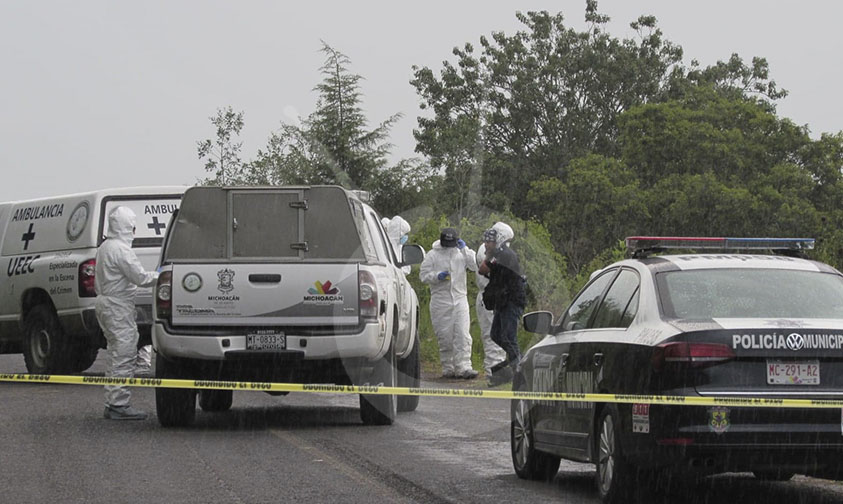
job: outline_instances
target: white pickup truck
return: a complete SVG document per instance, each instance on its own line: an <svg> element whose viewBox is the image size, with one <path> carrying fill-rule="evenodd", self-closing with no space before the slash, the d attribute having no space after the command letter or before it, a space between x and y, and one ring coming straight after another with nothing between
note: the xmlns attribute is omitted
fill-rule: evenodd
<svg viewBox="0 0 843 504"><path fill-rule="evenodd" d="M393 250L376 212L354 193L337 186L235 188L195 187L187 190L162 247L161 272L156 289L152 338L156 353L156 377L200 380L372 385L416 387L419 382L418 299L400 267L421 262L425 251L417 245L404 245L401 251ZM203 411L225 411L232 406L232 390L157 388L156 397L157 415L162 426L186 426L195 419L197 394ZM418 405L418 396L360 395L361 418L365 424L393 424L396 411L413 411Z"/></svg>

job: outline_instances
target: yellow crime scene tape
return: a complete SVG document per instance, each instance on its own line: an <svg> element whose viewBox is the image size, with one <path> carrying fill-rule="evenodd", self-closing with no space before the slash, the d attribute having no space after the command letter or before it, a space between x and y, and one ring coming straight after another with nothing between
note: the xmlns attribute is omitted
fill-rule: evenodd
<svg viewBox="0 0 843 504"><path fill-rule="evenodd" d="M520 391L440 388L422 387L416 388L369 385L302 384L282 383L149 378L144 377L128 378L93 376L46 375L30 374L0 374L0 382L70 384L102 386L107 385L153 388L176 388L274 392L292 392L336 394L410 395L415 396L494 399L548 401L617 403L676 405L751 407L817 408L843 408L843 400L758 398L754 397L713 397L580 393L536 392Z"/></svg>

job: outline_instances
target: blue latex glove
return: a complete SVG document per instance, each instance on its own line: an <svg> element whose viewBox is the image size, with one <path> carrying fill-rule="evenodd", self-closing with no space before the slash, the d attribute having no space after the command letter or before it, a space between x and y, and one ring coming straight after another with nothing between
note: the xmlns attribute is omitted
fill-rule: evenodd
<svg viewBox="0 0 843 504"><path fill-rule="evenodd" d="M400 237L399 243L403 245L403 244L407 243L408 239L408 235L405 234Z"/></svg>
<svg viewBox="0 0 843 504"><path fill-rule="evenodd" d="M447 271L443 271L439 273L438 273L437 277L439 281L444 281L450 278L450 273Z"/></svg>
<svg viewBox="0 0 843 504"><path fill-rule="evenodd" d="M456 245L458 249L463 249L466 245L466 244L463 239L458 239L457 241L457 245Z"/></svg>

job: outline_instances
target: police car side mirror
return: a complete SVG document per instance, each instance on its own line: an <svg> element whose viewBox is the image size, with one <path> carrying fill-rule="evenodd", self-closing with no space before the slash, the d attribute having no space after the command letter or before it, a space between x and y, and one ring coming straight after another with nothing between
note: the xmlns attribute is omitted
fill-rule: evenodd
<svg viewBox="0 0 843 504"><path fill-rule="evenodd" d="M539 334L549 334L552 328L553 314L547 311L539 311L537 312L531 312L526 314L522 317L524 329L529 332Z"/></svg>
<svg viewBox="0 0 843 504"><path fill-rule="evenodd" d="M419 264L424 260L425 253L423 248L418 245L412 245L408 244L402 246L401 254L402 254L400 266Z"/></svg>

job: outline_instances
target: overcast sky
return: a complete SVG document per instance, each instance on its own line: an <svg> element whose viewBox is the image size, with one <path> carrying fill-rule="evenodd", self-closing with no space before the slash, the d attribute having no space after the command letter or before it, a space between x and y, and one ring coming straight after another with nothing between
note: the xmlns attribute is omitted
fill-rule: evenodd
<svg viewBox="0 0 843 504"><path fill-rule="evenodd" d="M147 1L143 2L0 0L0 201L18 200L112 187L192 183L206 175L196 153L196 141L214 136L209 117L226 105L245 113L243 160L249 160L281 123L313 112L323 56L320 38L351 58L350 70L364 77L361 88L370 127L399 112L405 116L392 130L395 157L412 157L419 99L409 82L414 64L440 70L442 60L452 59L451 49L498 30L511 34L524 27L515 19L515 11L542 10L564 13L568 25L582 30L585 0L513 2L440 0L359 2L339 1ZM612 18L609 31L618 37L632 36L627 24L642 14L655 14L666 37L684 48L686 64L693 58L707 66L736 52L748 62L754 56L767 57L773 79L791 94L778 104L778 114L810 128L813 137L843 130L843 101L840 96L843 3L823 1L780 2L756 1L599 0L599 10Z"/></svg>

